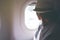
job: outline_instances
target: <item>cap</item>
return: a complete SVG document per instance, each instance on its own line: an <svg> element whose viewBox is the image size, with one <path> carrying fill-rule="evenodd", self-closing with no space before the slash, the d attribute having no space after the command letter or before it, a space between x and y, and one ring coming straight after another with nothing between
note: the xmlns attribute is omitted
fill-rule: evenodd
<svg viewBox="0 0 60 40"><path fill-rule="evenodd" d="M49 12L53 11L54 7L54 1L52 0L37 0L37 2L36 6L34 10L35 11L39 13Z"/></svg>

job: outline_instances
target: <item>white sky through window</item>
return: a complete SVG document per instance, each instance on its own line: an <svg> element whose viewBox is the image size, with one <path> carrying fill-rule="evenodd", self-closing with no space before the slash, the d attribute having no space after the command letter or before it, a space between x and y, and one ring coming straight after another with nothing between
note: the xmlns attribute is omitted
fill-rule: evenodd
<svg viewBox="0 0 60 40"><path fill-rule="evenodd" d="M25 24L28 29L34 29L38 28L39 25L42 24L42 20L38 20L38 18L35 11L32 10L35 9L35 5L28 5L25 10Z"/></svg>

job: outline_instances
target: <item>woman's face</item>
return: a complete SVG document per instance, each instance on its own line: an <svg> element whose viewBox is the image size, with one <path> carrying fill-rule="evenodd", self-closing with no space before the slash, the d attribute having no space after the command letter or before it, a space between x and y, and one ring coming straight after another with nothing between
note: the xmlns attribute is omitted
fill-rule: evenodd
<svg viewBox="0 0 60 40"><path fill-rule="evenodd" d="M37 13L38 18L40 21L41 19L44 25L48 24L49 20L49 17L50 15L46 13L47 14L43 13Z"/></svg>

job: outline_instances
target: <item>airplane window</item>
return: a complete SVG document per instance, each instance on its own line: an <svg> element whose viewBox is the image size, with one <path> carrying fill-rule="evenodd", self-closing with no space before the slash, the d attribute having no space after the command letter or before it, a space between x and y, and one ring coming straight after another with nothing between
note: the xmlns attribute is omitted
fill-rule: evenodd
<svg viewBox="0 0 60 40"><path fill-rule="evenodd" d="M25 9L25 24L28 29L33 30L37 29L40 24L42 24L42 20L38 20L38 18L35 11L32 10L35 8L35 5L28 5Z"/></svg>

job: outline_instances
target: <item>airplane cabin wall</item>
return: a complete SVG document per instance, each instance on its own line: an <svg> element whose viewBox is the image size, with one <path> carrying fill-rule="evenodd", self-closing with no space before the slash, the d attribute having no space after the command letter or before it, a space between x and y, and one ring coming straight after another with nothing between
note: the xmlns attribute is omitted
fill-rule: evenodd
<svg viewBox="0 0 60 40"><path fill-rule="evenodd" d="M0 28L0 40L11 40L12 28L13 23L12 25L12 19L13 15L12 17L13 11L14 0L0 0L0 22L1 20L0 25L1 23Z"/></svg>
<svg viewBox="0 0 60 40"><path fill-rule="evenodd" d="M19 0L16 2L16 6L15 4L16 8L14 14L14 26L13 31L14 39L17 40L32 40L34 36L34 32L36 31L29 30L27 29L25 24L24 21L24 13L26 5L31 1L36 1L34 0Z"/></svg>
<svg viewBox="0 0 60 40"><path fill-rule="evenodd" d="M28 30L25 25L24 20L24 10L27 4L28 3L32 0L0 0L0 22L1 20L0 25L0 40L32 40L32 39L34 35L34 31Z"/></svg>

